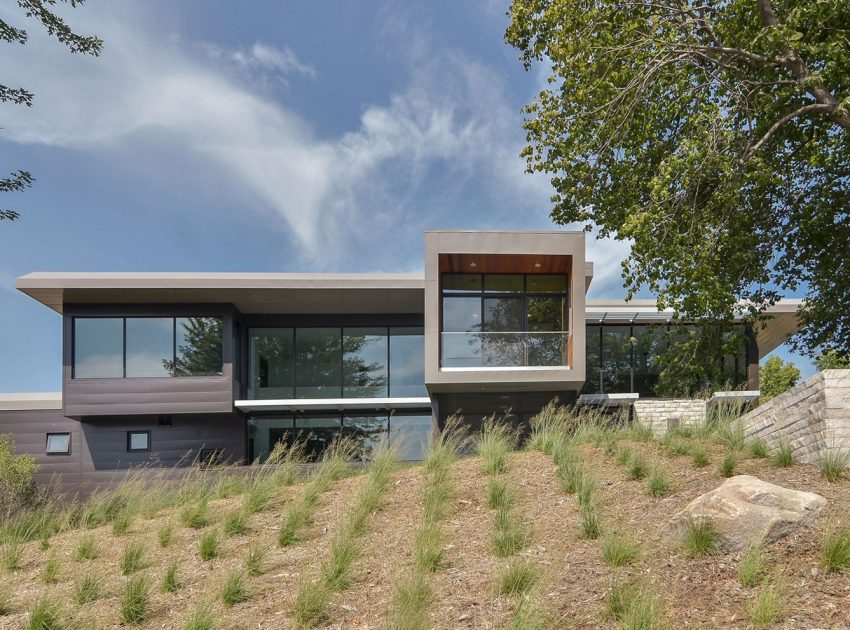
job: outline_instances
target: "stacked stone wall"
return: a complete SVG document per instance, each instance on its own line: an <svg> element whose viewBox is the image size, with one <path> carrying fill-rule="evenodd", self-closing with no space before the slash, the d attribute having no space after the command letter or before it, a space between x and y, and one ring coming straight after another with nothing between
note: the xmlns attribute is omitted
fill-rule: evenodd
<svg viewBox="0 0 850 630"><path fill-rule="evenodd" d="M648 398L635 400L633 404L634 416L634 421L639 424L650 428L656 437L663 437L671 427L697 427L705 421L707 401L702 399L674 399Z"/></svg>
<svg viewBox="0 0 850 630"><path fill-rule="evenodd" d="M751 411L741 419L746 440L762 438L772 450L777 448L785 440L792 446L794 459L807 463L816 463L824 452L831 450L850 451L850 370L825 370Z"/></svg>

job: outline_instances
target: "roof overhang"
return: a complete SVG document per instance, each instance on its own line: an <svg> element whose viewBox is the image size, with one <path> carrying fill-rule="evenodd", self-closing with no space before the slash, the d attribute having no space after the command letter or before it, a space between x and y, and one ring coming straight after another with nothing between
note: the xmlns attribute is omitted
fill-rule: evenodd
<svg viewBox="0 0 850 630"><path fill-rule="evenodd" d="M317 399L280 399L258 400L236 400L234 406L241 411L248 412L281 411L299 412L314 411L372 410L403 409L417 409L430 408L431 402L430 397L398 397L394 398L339 398Z"/></svg>
<svg viewBox="0 0 850 630"><path fill-rule="evenodd" d="M60 410L63 408L61 392L51 392L45 393L39 392L37 393L0 393L0 411L48 410Z"/></svg>
<svg viewBox="0 0 850 630"><path fill-rule="evenodd" d="M314 274L268 273L47 273L37 272L18 277L15 286L24 293L59 313L63 312L63 304L86 303L126 303L135 304L196 303L200 304L231 303L244 313L424 313L424 277L420 274Z"/></svg>

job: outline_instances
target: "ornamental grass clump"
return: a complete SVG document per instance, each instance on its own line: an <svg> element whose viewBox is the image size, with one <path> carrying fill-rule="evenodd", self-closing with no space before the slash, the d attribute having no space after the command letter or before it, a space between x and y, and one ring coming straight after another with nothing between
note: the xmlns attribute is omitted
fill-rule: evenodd
<svg viewBox="0 0 850 630"><path fill-rule="evenodd" d="M825 480L831 483L835 483L843 479L846 473L846 469L850 463L850 451L834 448L830 448L821 454L818 463L821 475Z"/></svg>
<svg viewBox="0 0 850 630"><path fill-rule="evenodd" d="M607 534L602 541L602 552L603 560L608 564L612 566L617 567L628 565L632 563L639 557L640 551L639 546L632 540L622 535L614 534Z"/></svg>
<svg viewBox="0 0 850 630"><path fill-rule="evenodd" d="M136 625L145 621L149 613L150 607L150 602L148 585L144 576L140 575L131 578L127 581L121 590L119 596L119 611L122 622L126 624Z"/></svg>
<svg viewBox="0 0 850 630"><path fill-rule="evenodd" d="M482 468L485 473L491 475L497 475L503 473L507 468L508 456L514 447L516 437L506 424L491 417L485 420L482 430L475 440L475 450L482 460Z"/></svg>
<svg viewBox="0 0 850 630"><path fill-rule="evenodd" d="M709 464L709 455L706 449L700 446L701 447L694 447L691 451L691 457L692 465L696 468L703 468Z"/></svg>
<svg viewBox="0 0 850 630"><path fill-rule="evenodd" d="M668 472L659 466L654 466L651 471L647 480L647 488L650 495L657 498L664 497L672 493L673 483Z"/></svg>
<svg viewBox="0 0 850 630"><path fill-rule="evenodd" d="M790 442L784 439L780 441L774 457L774 463L777 467L784 468L791 467L793 464L793 448Z"/></svg>
<svg viewBox="0 0 850 630"><path fill-rule="evenodd" d="M173 526L171 522L167 522L158 529L157 536L159 544L161 548L167 548L171 543L172 538L173 534Z"/></svg>
<svg viewBox="0 0 850 630"><path fill-rule="evenodd" d="M215 616L211 606L208 602L202 602L191 612L187 618L184 626L184 630L212 630L215 626Z"/></svg>
<svg viewBox="0 0 850 630"><path fill-rule="evenodd" d="M173 559L166 568L160 584L160 591L163 593L174 593L182 587L177 574L178 566L178 559Z"/></svg>
<svg viewBox="0 0 850 630"><path fill-rule="evenodd" d="M850 568L850 528L844 527L831 527L824 534L821 544L821 563L828 572L842 572Z"/></svg>
<svg viewBox="0 0 850 630"><path fill-rule="evenodd" d="M526 593L534 587L538 579L537 572L533 564L524 559L515 559L508 566L504 568L498 578L498 592L503 595L518 596Z"/></svg>
<svg viewBox="0 0 850 630"><path fill-rule="evenodd" d="M40 577L45 584L55 584L58 580L58 576L60 565L59 558L55 554L51 554L46 561Z"/></svg>
<svg viewBox="0 0 850 630"><path fill-rule="evenodd" d="M31 607L24 626L27 630L61 630L65 627L62 621L62 610L58 601L52 597L48 596L41 596Z"/></svg>
<svg viewBox="0 0 850 630"><path fill-rule="evenodd" d="M121 573L126 576L136 572L144 566L143 560L145 552L145 546L143 542L139 541L134 541L127 544L121 557L120 563Z"/></svg>
<svg viewBox="0 0 850 630"><path fill-rule="evenodd" d="M220 597L221 601L226 607L230 607L248 600L250 596L244 571L237 569L229 571L221 588Z"/></svg>
<svg viewBox="0 0 850 630"><path fill-rule="evenodd" d="M748 609L751 622L756 626L767 627L781 622L785 616L784 589L777 582L769 582L763 584L757 593L753 601L749 604Z"/></svg>
<svg viewBox="0 0 850 630"><path fill-rule="evenodd" d="M103 582L101 577L93 571L89 571L83 575L75 585L72 597L73 601L78 605L83 605L94 601L100 598L103 592Z"/></svg>
<svg viewBox="0 0 850 630"><path fill-rule="evenodd" d="M244 509L237 508L227 512L221 522L221 527L224 534L231 537L243 534L248 530L248 512Z"/></svg>
<svg viewBox="0 0 850 630"><path fill-rule="evenodd" d="M89 535L87 535L80 538L74 547L73 554L74 559L78 561L86 561L96 559L98 556L98 550L93 537Z"/></svg>
<svg viewBox="0 0 850 630"><path fill-rule="evenodd" d="M647 475L648 471L648 467L643 457L639 452L635 452L629 460L627 470L628 477L633 480L643 480Z"/></svg>
<svg viewBox="0 0 850 630"><path fill-rule="evenodd" d="M266 553L265 549L257 545L251 545L247 551L244 563L246 573L250 576L255 577L264 573L264 565Z"/></svg>
<svg viewBox="0 0 850 630"><path fill-rule="evenodd" d="M531 433L526 443L526 448L539 451L549 456L553 455L556 449L564 439L571 417L569 410L564 406L560 405L556 398L547 404L541 411L530 420Z"/></svg>
<svg viewBox="0 0 850 630"><path fill-rule="evenodd" d="M718 550L718 544L719 534L712 522L706 519L696 520L692 519L687 522L682 544L687 556L691 558L701 556L715 554Z"/></svg>
<svg viewBox="0 0 850 630"><path fill-rule="evenodd" d="M195 502L185 506L180 513L180 521L187 527L195 529L200 529L205 527L211 523L211 518L207 499L204 498Z"/></svg>
<svg viewBox="0 0 850 630"><path fill-rule="evenodd" d="M740 563L738 569L738 577L740 584L746 588L754 587L760 583L765 574L765 560L761 547L753 547L747 550Z"/></svg>
<svg viewBox="0 0 850 630"><path fill-rule="evenodd" d="M735 451L729 450L724 455L719 465L718 469L721 476L725 478L729 478L735 475L735 473L738 463L738 457Z"/></svg>
<svg viewBox="0 0 850 630"><path fill-rule="evenodd" d="M749 445L750 453L753 458L759 459L763 459L767 457L768 450L766 442L761 438L754 438Z"/></svg>
<svg viewBox="0 0 850 630"><path fill-rule="evenodd" d="M215 558L219 555L219 539L218 534L214 529L204 533L199 540L199 555L202 560L209 561Z"/></svg>

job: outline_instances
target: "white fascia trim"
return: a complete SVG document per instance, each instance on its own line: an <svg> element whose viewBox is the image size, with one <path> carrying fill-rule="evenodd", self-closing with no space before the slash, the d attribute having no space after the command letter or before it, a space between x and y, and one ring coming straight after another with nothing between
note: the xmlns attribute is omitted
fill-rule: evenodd
<svg viewBox="0 0 850 630"><path fill-rule="evenodd" d="M405 409L431 407L431 399L427 397L398 397L396 398L338 398L316 399L279 399L257 400L237 400L234 404L236 408L242 411L295 411L328 410L342 411L348 409Z"/></svg>
<svg viewBox="0 0 850 630"><path fill-rule="evenodd" d="M501 372L524 371L568 371L572 369L568 366L528 366L506 367L496 367L498 366L486 367L441 367L440 372Z"/></svg>

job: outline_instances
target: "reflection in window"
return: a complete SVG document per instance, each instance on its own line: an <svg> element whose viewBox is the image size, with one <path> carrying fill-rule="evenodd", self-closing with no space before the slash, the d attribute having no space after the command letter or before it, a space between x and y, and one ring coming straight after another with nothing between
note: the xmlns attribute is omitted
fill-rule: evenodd
<svg viewBox="0 0 850 630"><path fill-rule="evenodd" d="M248 461L252 463L257 461L262 462L266 460L277 443L281 442L288 446L293 445L295 436L294 421L292 416L272 418L250 418L247 423L248 445Z"/></svg>
<svg viewBox="0 0 850 630"><path fill-rule="evenodd" d="M330 416L326 417L295 417L295 439L304 444L306 458L311 461L318 461L326 449L340 434L342 422L340 416Z"/></svg>
<svg viewBox="0 0 850 630"><path fill-rule="evenodd" d="M474 297L445 297L443 300L443 331L448 332L478 332L481 328L481 302L480 298Z"/></svg>
<svg viewBox="0 0 850 630"><path fill-rule="evenodd" d="M386 397L388 393L388 340L386 328L343 328L343 396L348 397Z"/></svg>
<svg viewBox="0 0 850 630"><path fill-rule="evenodd" d="M422 328L406 327L391 327L390 332L390 340L389 357L390 389L389 394L394 397L409 397L426 396L424 369L424 334Z"/></svg>
<svg viewBox="0 0 850 630"><path fill-rule="evenodd" d="M601 364L604 392L631 392L631 333L629 325L603 325L602 360Z"/></svg>
<svg viewBox="0 0 850 630"><path fill-rule="evenodd" d="M169 366L174 360L174 318L126 318L126 377L166 377L170 375Z"/></svg>
<svg viewBox="0 0 850 630"><path fill-rule="evenodd" d="M127 435L127 448L128 452L141 452L150 451L150 431L129 431Z"/></svg>
<svg viewBox="0 0 850 630"><path fill-rule="evenodd" d="M481 274L475 274L447 273L442 275L442 288L444 292L476 292L481 291Z"/></svg>
<svg viewBox="0 0 850 630"><path fill-rule="evenodd" d="M176 349L172 372L172 376L205 376L220 375L223 369L222 354L223 322L222 318L212 317L192 317L188 318L176 318Z"/></svg>
<svg viewBox="0 0 850 630"><path fill-rule="evenodd" d="M428 414L393 414L390 419L390 444L398 449L399 457L402 461L415 461L422 460L429 444L432 428L432 416Z"/></svg>
<svg viewBox="0 0 850 630"><path fill-rule="evenodd" d="M74 327L73 338L73 352L74 378L122 378L124 374L123 355L123 318L75 318L73 323Z"/></svg>
<svg viewBox="0 0 850 630"><path fill-rule="evenodd" d="M294 397L294 330L290 328L260 328L251 330L249 346L250 359L249 368L249 397L256 399L285 399Z"/></svg>
<svg viewBox="0 0 850 630"><path fill-rule="evenodd" d="M70 433L66 432L60 433L47 433L46 438L46 454L70 454Z"/></svg>
<svg viewBox="0 0 850 630"><path fill-rule="evenodd" d="M565 293L567 289L566 283L567 279L565 274L534 274L527 276L527 286L526 291L531 294L536 293Z"/></svg>
<svg viewBox="0 0 850 630"><path fill-rule="evenodd" d="M635 341L634 354L634 389L642 396L653 396L659 380L660 368L657 363L658 357L668 349L668 337L666 324L655 324L653 325L633 325L632 330L632 335Z"/></svg>
<svg viewBox="0 0 850 630"><path fill-rule="evenodd" d="M565 329L565 319L566 299L562 297L542 297L528 296L527 328L530 333L537 333L528 335L528 360L530 365L550 366L565 365L567 361L567 340L565 336L551 333L559 333Z"/></svg>
<svg viewBox="0 0 850 630"><path fill-rule="evenodd" d="M296 333L296 397L301 398L341 398L341 332L339 328L297 328Z"/></svg>
<svg viewBox="0 0 850 630"><path fill-rule="evenodd" d="M388 416L382 415L345 416L343 420L343 435L354 441L357 460L364 461L370 460L373 452L388 438Z"/></svg>
<svg viewBox="0 0 850 630"><path fill-rule="evenodd" d="M484 292L497 293L523 293L523 281L524 279L522 274L488 274L483 277Z"/></svg>

